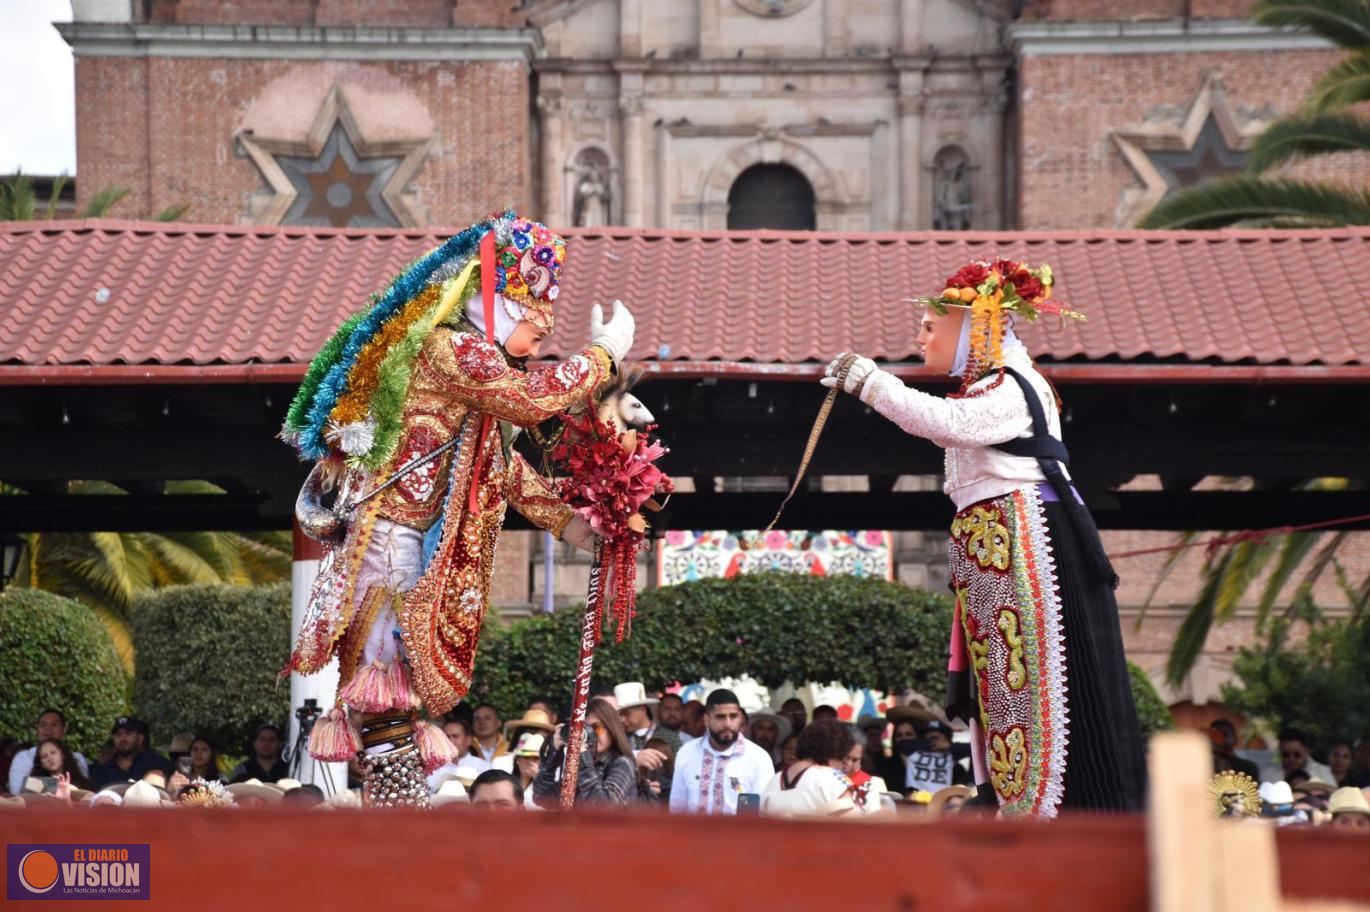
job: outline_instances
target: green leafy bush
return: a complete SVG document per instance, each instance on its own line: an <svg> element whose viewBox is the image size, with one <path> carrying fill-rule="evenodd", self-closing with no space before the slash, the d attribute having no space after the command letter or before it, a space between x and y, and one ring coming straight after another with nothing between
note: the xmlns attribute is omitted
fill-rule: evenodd
<svg viewBox="0 0 1370 912"><path fill-rule="evenodd" d="M1158 693L1146 672L1129 661L1128 667L1132 692L1141 729L1146 734L1174 728L1173 719L1167 706Z"/></svg>
<svg viewBox="0 0 1370 912"><path fill-rule="evenodd" d="M289 659L291 600L289 583L250 587L216 584L171 587L140 594L133 605L133 635L138 657L133 700L139 714L151 726L154 744L165 744L175 732L188 731L207 738L225 753L243 752L256 726L264 722L283 724L289 716L289 687L276 676Z"/></svg>
<svg viewBox="0 0 1370 912"><path fill-rule="evenodd" d="M46 708L61 709L68 722L67 740L74 749L92 757L99 752L115 719L125 711L127 683L116 647L107 630L88 607L70 599L36 589L12 588L0 596L0 733L27 742L33 739L37 715Z"/></svg>
<svg viewBox="0 0 1370 912"><path fill-rule="evenodd" d="M640 679L651 689L675 682L748 674L770 688L788 681L842 682L850 686L894 690L913 688L933 695L943 691L951 617L950 599L882 580L765 573L687 583L641 593L631 639L616 645L609 627L595 660L596 685ZM500 627L493 622L485 629L478 654L473 695L491 701L505 714L520 712L535 693L569 694L578 652L582 605Z"/></svg>
<svg viewBox="0 0 1370 912"><path fill-rule="evenodd" d="M1303 642L1289 643L1290 623L1283 620L1273 623L1268 637L1256 646L1240 648L1232 669L1240 684L1224 686L1223 701L1248 715L1266 722L1272 727L1295 726L1304 729L1318 746L1326 746L1336 739L1354 740L1370 730L1370 629L1370 616L1349 620L1319 618L1315 613L1309 620L1308 636Z"/></svg>

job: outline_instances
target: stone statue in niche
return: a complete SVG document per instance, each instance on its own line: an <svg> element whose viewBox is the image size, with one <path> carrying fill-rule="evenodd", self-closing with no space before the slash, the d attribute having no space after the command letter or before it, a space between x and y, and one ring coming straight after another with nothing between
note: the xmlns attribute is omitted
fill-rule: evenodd
<svg viewBox="0 0 1370 912"><path fill-rule="evenodd" d="M582 227L593 227L607 224L609 220L610 193L605 173L600 168L591 166L581 170L578 176L574 200L573 217L574 225Z"/></svg>
<svg viewBox="0 0 1370 912"><path fill-rule="evenodd" d="M959 147L949 146L938 152L933 164L933 230L965 231L971 228L973 205L971 178L972 167L965 151Z"/></svg>

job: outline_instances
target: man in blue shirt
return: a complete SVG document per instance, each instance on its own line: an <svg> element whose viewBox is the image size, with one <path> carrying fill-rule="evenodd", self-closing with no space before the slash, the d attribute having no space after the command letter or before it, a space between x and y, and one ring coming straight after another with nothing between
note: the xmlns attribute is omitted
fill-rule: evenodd
<svg viewBox="0 0 1370 912"><path fill-rule="evenodd" d="M93 765L90 769L91 786L97 790L112 783L141 780L146 773L152 771L170 772L171 764L167 758L147 748L148 728L145 722L134 717L122 716L116 720L111 732L114 750L113 756L106 762Z"/></svg>

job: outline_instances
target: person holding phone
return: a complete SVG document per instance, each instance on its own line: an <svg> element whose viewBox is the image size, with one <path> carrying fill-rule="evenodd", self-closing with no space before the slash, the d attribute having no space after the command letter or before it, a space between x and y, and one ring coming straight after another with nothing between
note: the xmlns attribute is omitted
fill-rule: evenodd
<svg viewBox="0 0 1370 912"><path fill-rule="evenodd" d="M638 780L632 750L616 709L605 700L596 698L590 702L582 744L569 748L582 750L582 754L576 789L576 805L591 804L626 806L636 802ZM562 723L553 734L553 750L542 763L533 784L535 801L542 807L556 807L559 801L561 788L560 779L565 760L567 725Z"/></svg>
<svg viewBox="0 0 1370 912"><path fill-rule="evenodd" d="M86 777L81 771L71 750L61 740L54 738L43 739L37 746L34 762L29 776L43 780L45 793L55 793L59 778L66 775L71 786L81 789L89 789L90 785Z"/></svg>

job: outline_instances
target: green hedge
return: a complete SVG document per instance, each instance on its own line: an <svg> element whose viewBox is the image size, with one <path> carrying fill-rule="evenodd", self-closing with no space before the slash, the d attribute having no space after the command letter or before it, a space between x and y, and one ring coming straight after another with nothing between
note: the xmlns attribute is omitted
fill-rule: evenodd
<svg viewBox="0 0 1370 912"><path fill-rule="evenodd" d="M133 634L138 657L133 700L138 713L151 726L154 744L166 744L175 732L188 731L209 739L223 752L240 753L246 750L255 726L263 722L285 723L290 713L288 684L276 678L290 655L291 585L282 583L262 586L201 585L171 587L140 594L133 606Z"/></svg>
<svg viewBox="0 0 1370 912"><path fill-rule="evenodd" d="M641 593L632 639L616 645L610 630L596 655L595 680L599 686L637 679L653 689L674 682L748 675L772 689L788 681L841 682L850 686L940 694L944 688L951 613L950 599L882 580L764 573L686 583ZM535 693L568 694L577 657L582 606L575 606L501 627L491 622L484 631L476 665L473 696L491 701L506 715L519 713Z"/></svg>
<svg viewBox="0 0 1370 912"><path fill-rule="evenodd" d="M102 746L115 719L126 711L126 680L117 650L107 630L89 608L71 599L36 589L12 588L0 596L0 734L31 743L38 714L48 707L62 710L68 722L67 742L76 750L94 758Z"/></svg>
<svg viewBox="0 0 1370 912"><path fill-rule="evenodd" d="M1140 727L1144 733L1149 734L1157 731L1170 730L1175 726L1168 707L1159 695L1146 672L1130 661L1128 665L1132 693L1136 706Z"/></svg>

